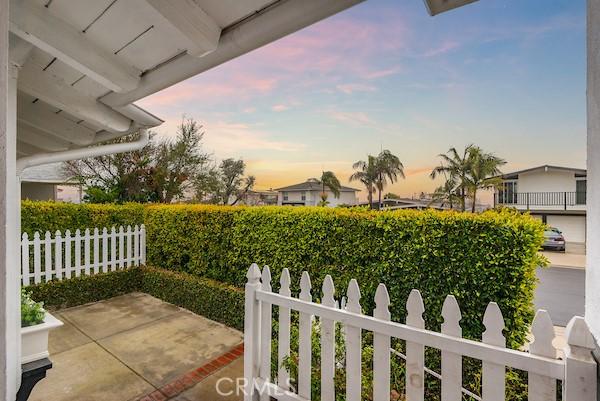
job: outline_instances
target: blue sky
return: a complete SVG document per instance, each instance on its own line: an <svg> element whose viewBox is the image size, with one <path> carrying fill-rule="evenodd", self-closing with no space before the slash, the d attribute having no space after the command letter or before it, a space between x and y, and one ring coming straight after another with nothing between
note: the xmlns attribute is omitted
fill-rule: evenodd
<svg viewBox="0 0 600 401"><path fill-rule="evenodd" d="M323 169L334 171L345 184L352 171L352 163L385 148L397 154L404 162L407 178L388 189L404 196L431 190L439 183L430 180L427 175L438 162L437 154L473 143L506 159L505 171L543 164L552 164L579 167L585 167L585 0L485 0L432 18L427 13L421 0L368 0L358 6L140 101L140 105L162 117L167 122L157 130L164 135L171 135L184 114L203 123L206 131L204 146L218 158L233 157L243 158L248 163L248 173L256 175L258 189L289 185L320 174Z"/></svg>

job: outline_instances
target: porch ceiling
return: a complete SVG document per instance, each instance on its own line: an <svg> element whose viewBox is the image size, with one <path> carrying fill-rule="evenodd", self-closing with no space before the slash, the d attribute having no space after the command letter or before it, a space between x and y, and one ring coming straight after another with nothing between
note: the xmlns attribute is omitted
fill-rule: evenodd
<svg viewBox="0 0 600 401"><path fill-rule="evenodd" d="M157 126L162 120L136 106L133 102L318 21L362 1L354 0L194 0L10 0L10 61L19 67L18 90L18 157L84 147L125 135L138 129Z"/></svg>

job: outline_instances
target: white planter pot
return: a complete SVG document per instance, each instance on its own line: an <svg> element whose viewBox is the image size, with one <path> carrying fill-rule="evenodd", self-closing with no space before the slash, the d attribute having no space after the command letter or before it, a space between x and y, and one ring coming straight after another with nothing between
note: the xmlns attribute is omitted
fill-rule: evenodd
<svg viewBox="0 0 600 401"><path fill-rule="evenodd" d="M46 311L44 322L33 326L21 328L22 349L21 356L21 363L23 364L49 357L48 348L48 339L49 331L64 324Z"/></svg>

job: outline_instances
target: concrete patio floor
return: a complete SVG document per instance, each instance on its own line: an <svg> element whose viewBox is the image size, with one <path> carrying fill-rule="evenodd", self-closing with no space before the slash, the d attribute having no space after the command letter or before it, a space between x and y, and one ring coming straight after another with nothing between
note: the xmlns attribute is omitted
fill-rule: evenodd
<svg viewBox="0 0 600 401"><path fill-rule="evenodd" d="M179 401L212 400L241 400L243 395L220 396L216 391L216 384L220 378L226 377L234 381L243 376L242 368L243 362L242 334L238 331L142 293L133 293L94 303L58 311L53 314L65 323L63 327L51 332L49 344L50 358L54 365L47 377L34 388L30 400L37 401L92 401L175 400ZM230 380L222 381L221 390L231 394L233 389Z"/></svg>

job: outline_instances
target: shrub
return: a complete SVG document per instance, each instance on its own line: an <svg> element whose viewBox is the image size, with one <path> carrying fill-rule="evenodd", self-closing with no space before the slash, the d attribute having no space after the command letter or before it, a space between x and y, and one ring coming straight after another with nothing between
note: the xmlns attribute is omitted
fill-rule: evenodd
<svg viewBox="0 0 600 401"><path fill-rule="evenodd" d="M56 280L27 287L27 291L31 293L32 298L52 308L62 308L76 306L138 291L144 292L162 300L179 306L191 311L243 331L244 309L244 293L240 289L210 280L182 273L151 267L136 267L127 269L87 276L82 276L60 281Z"/></svg>
<svg viewBox="0 0 600 401"><path fill-rule="evenodd" d="M82 230L86 228L120 226L143 224L144 206L140 204L111 205L75 204L52 202L21 201L21 216L22 232L27 232L30 236L36 231L44 232L49 231L53 233L57 230L63 232L68 229L72 231L78 229Z"/></svg>
<svg viewBox="0 0 600 401"><path fill-rule="evenodd" d="M148 206L145 218L148 234L148 260L155 265L163 266L240 286L244 285L246 271L252 262L270 265L275 284L282 269L289 268L296 286L302 270L308 270L313 281L313 292L318 298L322 281L326 274L333 274L339 294L344 292L350 278L357 278L362 292L361 302L365 313L372 313L374 293L379 282L386 284L392 300L392 319L402 322L406 319L405 303L411 289L416 288L421 291L426 307L425 318L428 328L439 331L442 320L441 308L446 295L453 294L461 305L463 334L466 338L479 339L483 330L483 314L488 303L494 301L499 304L506 322L507 346L516 348L525 342L528 326L533 317L533 296L536 279L535 268L543 262L537 252L543 240L543 224L517 212L507 210L473 214L449 212L419 211L376 212L346 209L272 207L238 208L191 205Z"/></svg>
<svg viewBox="0 0 600 401"><path fill-rule="evenodd" d="M42 302L36 302L32 300L28 291L24 289L21 289L21 327L26 327L36 325L42 323L44 319L45 315L45 311Z"/></svg>
<svg viewBox="0 0 600 401"><path fill-rule="evenodd" d="M47 307L58 308L65 308L102 300L136 291L139 289L142 275L140 269L133 268L123 270L86 276L75 277L60 281L56 280L27 287L27 290L31 292L31 297L37 301L43 301Z"/></svg>
<svg viewBox="0 0 600 401"><path fill-rule="evenodd" d="M179 306L210 319L217 321L239 330L243 330L244 324L244 293L241 289L212 280L184 273L171 271L163 269L150 267L142 267L143 277L139 291L152 295L162 300Z"/></svg>

